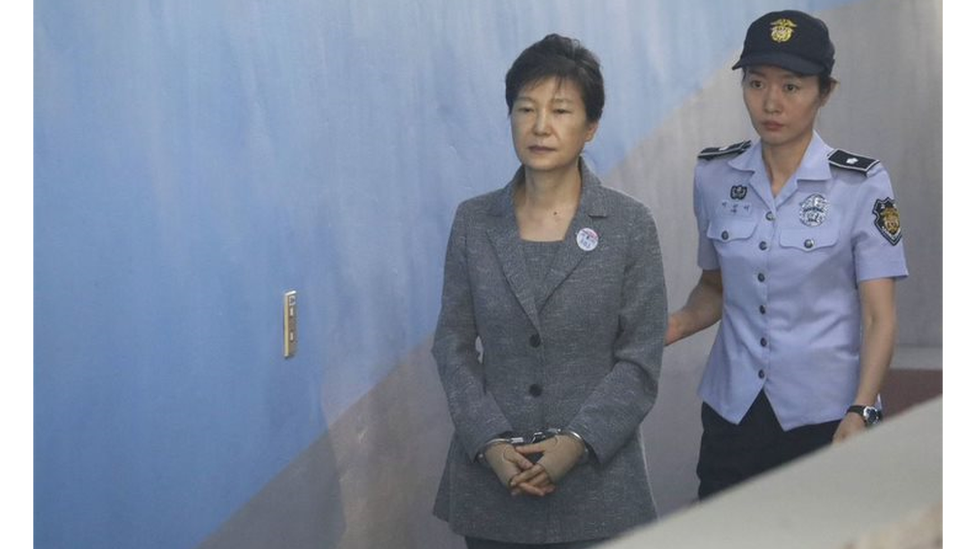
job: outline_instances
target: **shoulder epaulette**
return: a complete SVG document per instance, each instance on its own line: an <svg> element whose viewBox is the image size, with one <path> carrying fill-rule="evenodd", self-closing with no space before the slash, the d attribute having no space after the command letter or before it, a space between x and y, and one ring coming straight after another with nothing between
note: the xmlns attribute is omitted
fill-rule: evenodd
<svg viewBox="0 0 976 549"><path fill-rule="evenodd" d="M866 173L879 162L879 160L863 156L855 155L847 152L843 150L837 149L828 158L830 164L839 168L846 169Z"/></svg>
<svg viewBox="0 0 976 549"><path fill-rule="evenodd" d="M752 142L749 140L722 147L712 147L703 149L698 155L698 158L708 160L719 157L729 155L737 155L747 150L751 146Z"/></svg>

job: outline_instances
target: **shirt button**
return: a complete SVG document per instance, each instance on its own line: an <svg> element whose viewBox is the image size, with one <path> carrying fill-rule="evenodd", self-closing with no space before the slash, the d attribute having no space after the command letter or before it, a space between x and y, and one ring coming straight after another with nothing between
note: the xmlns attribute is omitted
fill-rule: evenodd
<svg viewBox="0 0 976 549"><path fill-rule="evenodd" d="M723 240L727 240L729 239L729 235L728 231L723 231L721 234L722 241Z"/></svg>
<svg viewBox="0 0 976 549"><path fill-rule="evenodd" d="M535 347L539 347L541 343L541 339L539 335L537 334L532 334L534 335L530 336L529 341L530 346Z"/></svg>
<svg viewBox="0 0 976 549"><path fill-rule="evenodd" d="M541 386L537 384L532 384L529 388L529 392L531 396L536 397L540 396L542 394L543 390Z"/></svg>
<svg viewBox="0 0 976 549"><path fill-rule="evenodd" d="M768 246L767 242L763 241L759 244L760 251L761 250L765 250L769 247Z"/></svg>
<svg viewBox="0 0 976 549"><path fill-rule="evenodd" d="M770 211L765 214L765 219L769 221L773 221L775 218L775 216L773 212Z"/></svg>
<svg viewBox="0 0 976 549"><path fill-rule="evenodd" d="M759 312L764 315L765 313L766 315L766 309L764 305L761 305L759 308Z"/></svg>
<svg viewBox="0 0 976 549"><path fill-rule="evenodd" d="M765 378L765 374L764 370L760 370L758 373L758 377L761 379L763 379Z"/></svg>
<svg viewBox="0 0 976 549"><path fill-rule="evenodd" d="M761 338L760 343L762 347L766 347L768 343L766 339L767 338Z"/></svg>
<svg viewBox="0 0 976 549"><path fill-rule="evenodd" d="M757 277L760 282L764 282L766 278L764 274L765 273L759 273Z"/></svg>
<svg viewBox="0 0 976 549"><path fill-rule="evenodd" d="M804 246L807 250L808 249L812 248L814 245L814 241L811 239L807 239L806 241L805 239Z"/></svg>

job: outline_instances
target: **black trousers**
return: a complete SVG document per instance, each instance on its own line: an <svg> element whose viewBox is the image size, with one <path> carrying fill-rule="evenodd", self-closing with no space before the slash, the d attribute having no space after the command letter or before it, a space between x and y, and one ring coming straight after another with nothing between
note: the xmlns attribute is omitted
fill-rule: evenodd
<svg viewBox="0 0 976 549"><path fill-rule="evenodd" d="M760 393L738 426L727 421L708 405L703 402L701 415L703 430L697 472L700 482L698 491L699 499L704 499L722 490L830 444L840 420L803 426L787 431L782 429L764 392Z"/></svg>
<svg viewBox="0 0 976 549"><path fill-rule="evenodd" d="M587 549L595 546L606 540L592 540L587 541L545 544L531 544L509 543L470 537L466 537L465 540L468 549Z"/></svg>

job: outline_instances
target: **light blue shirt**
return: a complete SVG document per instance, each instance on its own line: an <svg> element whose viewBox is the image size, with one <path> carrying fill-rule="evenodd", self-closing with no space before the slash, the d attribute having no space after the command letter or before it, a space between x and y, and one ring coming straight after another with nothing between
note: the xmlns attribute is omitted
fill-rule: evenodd
<svg viewBox="0 0 976 549"><path fill-rule="evenodd" d="M856 395L860 369L861 311L857 283L871 279L907 276L900 224L888 173L879 162L838 152L839 167L828 160L834 151L815 133L798 170L774 198L757 141L744 152L699 160L695 170L694 202L699 232L698 265L704 270L721 270L723 285L723 317L698 391L701 398L731 423L740 422L760 391L764 390L783 429L841 419Z"/></svg>

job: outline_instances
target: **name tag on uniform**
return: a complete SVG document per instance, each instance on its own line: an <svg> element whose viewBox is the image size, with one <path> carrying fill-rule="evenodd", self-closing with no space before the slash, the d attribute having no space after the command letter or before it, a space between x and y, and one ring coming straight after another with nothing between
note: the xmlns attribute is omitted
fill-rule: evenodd
<svg viewBox="0 0 976 549"><path fill-rule="evenodd" d="M721 209L723 214L730 216L751 216L751 204L752 203L726 200L721 201Z"/></svg>

